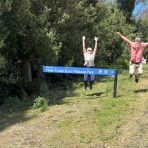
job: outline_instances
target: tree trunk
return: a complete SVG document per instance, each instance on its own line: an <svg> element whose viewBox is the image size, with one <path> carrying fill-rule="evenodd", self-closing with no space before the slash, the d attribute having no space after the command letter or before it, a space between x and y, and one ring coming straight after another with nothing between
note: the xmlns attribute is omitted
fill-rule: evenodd
<svg viewBox="0 0 148 148"><path fill-rule="evenodd" d="M25 77L28 82L32 82L32 75L31 64L28 60L24 62L24 69Z"/></svg>

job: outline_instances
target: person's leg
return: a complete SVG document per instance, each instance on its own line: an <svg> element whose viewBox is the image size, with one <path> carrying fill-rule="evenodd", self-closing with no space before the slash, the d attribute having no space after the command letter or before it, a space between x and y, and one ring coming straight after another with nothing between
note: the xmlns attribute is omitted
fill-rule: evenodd
<svg viewBox="0 0 148 148"><path fill-rule="evenodd" d="M138 74L141 75L142 75L143 71L143 65L144 64L140 63L138 69Z"/></svg>
<svg viewBox="0 0 148 148"><path fill-rule="evenodd" d="M129 65L129 78L132 78L133 74L135 74L135 64L134 64L130 62Z"/></svg>
<svg viewBox="0 0 148 148"><path fill-rule="evenodd" d="M137 64L136 69L135 82L138 83L140 76L141 74L142 76L143 70L143 64L141 63L139 64Z"/></svg>
<svg viewBox="0 0 148 148"><path fill-rule="evenodd" d="M89 82L90 90L92 90L92 86L94 82L95 78L95 75L90 75L90 81Z"/></svg>
<svg viewBox="0 0 148 148"><path fill-rule="evenodd" d="M84 88L86 91L88 84L88 74L84 74Z"/></svg>
<svg viewBox="0 0 148 148"><path fill-rule="evenodd" d="M139 80L138 76L138 72L139 64L135 64L135 81L137 84Z"/></svg>

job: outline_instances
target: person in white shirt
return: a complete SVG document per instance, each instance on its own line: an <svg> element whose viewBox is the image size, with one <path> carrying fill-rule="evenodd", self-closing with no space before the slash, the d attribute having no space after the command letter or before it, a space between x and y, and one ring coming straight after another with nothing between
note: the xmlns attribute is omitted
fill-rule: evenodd
<svg viewBox="0 0 148 148"><path fill-rule="evenodd" d="M85 36L83 36L82 39L83 52L84 58L85 61L84 66L89 68L94 67L94 62L97 49L97 43L98 39L96 36L94 40L95 40L95 46L93 51L92 48L88 47L86 50L85 43ZM84 74L84 88L86 91L88 84L88 74ZM95 79L95 75L90 75L89 85L90 89L91 91L92 89L92 85Z"/></svg>

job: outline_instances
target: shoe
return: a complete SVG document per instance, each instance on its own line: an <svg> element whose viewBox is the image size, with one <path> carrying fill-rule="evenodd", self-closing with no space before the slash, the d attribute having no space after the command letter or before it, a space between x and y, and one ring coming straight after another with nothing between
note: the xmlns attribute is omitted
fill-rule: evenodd
<svg viewBox="0 0 148 148"><path fill-rule="evenodd" d="M92 90L92 87L93 81L90 81L89 84L90 90Z"/></svg>
<svg viewBox="0 0 148 148"><path fill-rule="evenodd" d="M138 83L139 79L135 79L135 82Z"/></svg>
<svg viewBox="0 0 148 148"><path fill-rule="evenodd" d="M131 74L130 73L129 78L132 78L133 75Z"/></svg>
<svg viewBox="0 0 148 148"><path fill-rule="evenodd" d="M135 75L135 81L137 84L139 80L138 75Z"/></svg>
<svg viewBox="0 0 148 148"><path fill-rule="evenodd" d="M87 81L84 81L84 89L86 92L87 88Z"/></svg>
<svg viewBox="0 0 148 148"><path fill-rule="evenodd" d="M90 87L90 90L92 90L92 84Z"/></svg>

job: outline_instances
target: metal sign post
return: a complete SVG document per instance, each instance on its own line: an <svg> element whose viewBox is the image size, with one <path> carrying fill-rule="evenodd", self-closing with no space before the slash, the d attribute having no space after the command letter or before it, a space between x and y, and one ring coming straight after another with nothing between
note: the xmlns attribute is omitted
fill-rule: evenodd
<svg viewBox="0 0 148 148"><path fill-rule="evenodd" d="M114 83L113 98L116 98L117 92L117 82L118 74L118 70L115 70Z"/></svg>

